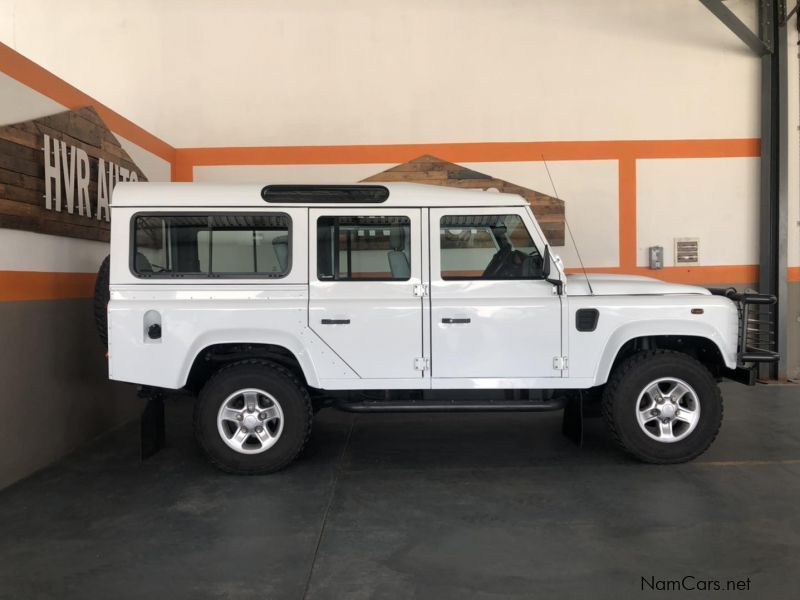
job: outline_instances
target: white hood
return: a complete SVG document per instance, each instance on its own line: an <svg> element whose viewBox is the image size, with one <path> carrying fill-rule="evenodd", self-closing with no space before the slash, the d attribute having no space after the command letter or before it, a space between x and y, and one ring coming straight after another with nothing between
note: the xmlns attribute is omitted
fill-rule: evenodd
<svg viewBox="0 0 800 600"><path fill-rule="evenodd" d="M710 291L703 287L665 282L654 278L644 276L601 274L590 273L588 276L594 295L655 295L678 294L695 294L710 295ZM590 294L586 281L586 277L581 273L567 274L567 293L574 296Z"/></svg>

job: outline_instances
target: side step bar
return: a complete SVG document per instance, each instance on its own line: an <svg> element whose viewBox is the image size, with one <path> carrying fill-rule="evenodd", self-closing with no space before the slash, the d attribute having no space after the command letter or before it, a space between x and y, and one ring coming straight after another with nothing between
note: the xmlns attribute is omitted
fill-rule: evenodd
<svg viewBox="0 0 800 600"><path fill-rule="evenodd" d="M566 406L568 400L565 396L546 401L523 401L519 400L503 401L471 400L379 400L349 401L340 400L333 403L333 407L346 412L363 413L402 413L425 412L539 412L561 410Z"/></svg>

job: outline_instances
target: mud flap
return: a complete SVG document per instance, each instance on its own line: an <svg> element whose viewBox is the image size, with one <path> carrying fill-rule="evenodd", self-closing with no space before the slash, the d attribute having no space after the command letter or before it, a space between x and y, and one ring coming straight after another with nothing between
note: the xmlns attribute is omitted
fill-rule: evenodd
<svg viewBox="0 0 800 600"><path fill-rule="evenodd" d="M577 445L582 448L584 427L583 424L583 392L579 391L568 400L563 412L562 429L563 434Z"/></svg>
<svg viewBox="0 0 800 600"><path fill-rule="evenodd" d="M164 398L161 392L152 388L140 388L139 397L146 399L146 404L140 419L141 453L141 459L145 460L152 456L165 446L165 421Z"/></svg>

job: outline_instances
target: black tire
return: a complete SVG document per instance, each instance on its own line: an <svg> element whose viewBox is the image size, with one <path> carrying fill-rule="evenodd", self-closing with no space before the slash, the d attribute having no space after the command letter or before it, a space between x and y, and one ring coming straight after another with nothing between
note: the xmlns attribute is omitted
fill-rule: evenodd
<svg viewBox="0 0 800 600"><path fill-rule="evenodd" d="M624 361L614 370L605 389L602 406L605 420L617 442L626 452L643 462L658 464L672 464L690 461L705 452L715 439L721 426L723 414L722 397L716 380L704 365L688 355L672 351L658 350L638 353ZM700 415L695 428L682 439L668 444L649 437L638 423L636 415L638 397L649 384L663 377L675 377L685 382L695 390L700 408Z"/></svg>
<svg viewBox="0 0 800 600"><path fill-rule="evenodd" d="M303 449L310 435L312 422L312 405L307 390L290 371L277 364L266 361L253 359L234 363L222 368L211 377L200 392L194 411L194 430L197 441L213 465L226 472L243 475L255 475L275 472L285 467L293 461ZM270 394L278 401L283 413L283 430L274 445L258 454L243 454L229 447L223 439L217 425L217 416L223 403L232 393L245 388L257 388Z"/></svg>
<svg viewBox="0 0 800 600"><path fill-rule="evenodd" d="M106 349L108 346L108 318L107 311L110 298L110 291L109 287L110 279L110 256L107 256L102 262L97 275L95 285L93 306L94 318L97 331L102 344Z"/></svg>

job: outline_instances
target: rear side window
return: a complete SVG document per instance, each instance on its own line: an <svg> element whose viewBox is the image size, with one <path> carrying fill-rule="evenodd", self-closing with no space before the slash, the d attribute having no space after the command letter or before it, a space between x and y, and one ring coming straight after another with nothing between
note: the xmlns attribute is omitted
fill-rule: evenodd
<svg viewBox="0 0 800 600"><path fill-rule="evenodd" d="M317 226L318 280L404 281L411 278L410 218L402 216L325 216L318 219Z"/></svg>
<svg viewBox="0 0 800 600"><path fill-rule="evenodd" d="M139 277L186 277L193 278L216 277L283 277L289 273L291 261L291 221L288 215L281 213L270 214L138 215L134 218L133 228L132 271Z"/></svg>

